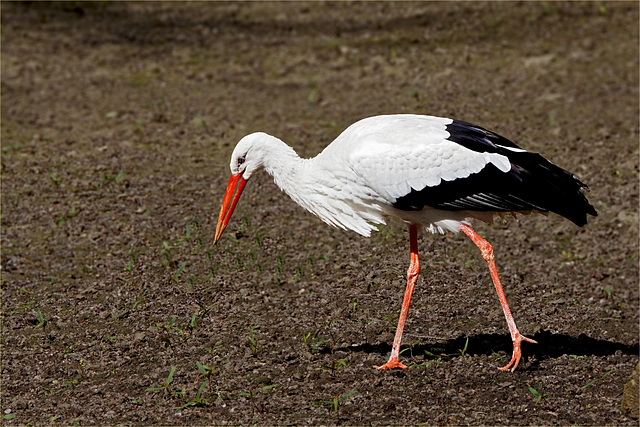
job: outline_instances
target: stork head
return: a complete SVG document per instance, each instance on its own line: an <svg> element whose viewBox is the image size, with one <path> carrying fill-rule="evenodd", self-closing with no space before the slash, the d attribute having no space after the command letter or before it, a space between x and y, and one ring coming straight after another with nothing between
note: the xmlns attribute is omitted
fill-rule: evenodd
<svg viewBox="0 0 640 427"><path fill-rule="evenodd" d="M264 141L274 138L264 133L258 132L246 136L241 139L236 146L232 154L230 164L231 175L224 196L214 239L214 244L219 240L230 219L242 192L248 180L253 173L264 167L265 149Z"/></svg>
<svg viewBox="0 0 640 427"><path fill-rule="evenodd" d="M264 167L264 160L269 143L274 137L262 132L256 132L243 137L237 144L231 156L230 166L231 174L236 175L240 174L244 180L248 180L253 173Z"/></svg>

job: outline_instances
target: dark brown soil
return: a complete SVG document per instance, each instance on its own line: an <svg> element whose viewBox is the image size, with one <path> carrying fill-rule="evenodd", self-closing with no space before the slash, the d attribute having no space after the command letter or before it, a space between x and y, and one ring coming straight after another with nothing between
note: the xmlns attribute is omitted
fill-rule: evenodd
<svg viewBox="0 0 640 427"><path fill-rule="evenodd" d="M7 425L85 425L324 424L363 425L638 425L619 410L623 386L638 362L638 137L639 131L638 2L411 3L81 3L2 3L2 424ZM557 216L527 216L494 225L476 224L477 231L493 244L509 302L521 332L540 343L524 345L524 360L514 373L498 372L512 352L508 331L486 267L476 247L462 235L420 236L422 270L405 329L403 359L410 369L383 373L372 368L388 357L401 302L409 258L408 234L402 224L392 224L368 239L329 227L288 199L264 173L252 178L221 243L211 246L232 148L244 134L261 130L280 137L305 156L315 155L349 124L369 115L410 112L452 117L486 126L574 172L591 187L589 198L600 214L582 229Z"/></svg>

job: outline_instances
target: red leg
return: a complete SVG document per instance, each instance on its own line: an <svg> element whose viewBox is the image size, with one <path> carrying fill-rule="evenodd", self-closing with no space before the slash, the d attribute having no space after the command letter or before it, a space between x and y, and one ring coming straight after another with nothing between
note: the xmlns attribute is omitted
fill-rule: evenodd
<svg viewBox="0 0 640 427"><path fill-rule="evenodd" d="M406 369L405 365L399 362L399 353L403 331L406 320L411 299L420 269L418 254L417 230L417 226L411 224L410 229L410 237L411 259L410 265L407 274L407 284L398 324L390 357L388 361L383 366L374 366L380 370L398 368Z"/></svg>
<svg viewBox="0 0 640 427"><path fill-rule="evenodd" d="M497 369L504 370L509 370L514 371L518 365L521 358L521 342L525 341L533 343L537 342L520 334L516 326L508 305L506 299L498 274L494 259L493 250L492 246L467 225L461 224L459 229L472 240L480 250L484 259L488 265L499 299L503 309L510 332L513 343L513 353L512 358L506 366Z"/></svg>

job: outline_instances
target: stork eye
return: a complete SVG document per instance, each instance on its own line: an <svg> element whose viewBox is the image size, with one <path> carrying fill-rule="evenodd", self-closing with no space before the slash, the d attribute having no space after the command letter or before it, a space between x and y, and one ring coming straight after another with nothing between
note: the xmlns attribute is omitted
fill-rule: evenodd
<svg viewBox="0 0 640 427"><path fill-rule="evenodd" d="M238 166L241 166L245 161L245 156L242 156L238 158L237 163L238 161Z"/></svg>

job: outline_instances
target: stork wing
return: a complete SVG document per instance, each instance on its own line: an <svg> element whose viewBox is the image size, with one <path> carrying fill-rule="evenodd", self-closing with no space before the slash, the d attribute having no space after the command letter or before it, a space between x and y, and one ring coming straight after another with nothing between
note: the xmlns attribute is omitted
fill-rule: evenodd
<svg viewBox="0 0 640 427"><path fill-rule="evenodd" d="M475 191L465 191L464 187L458 186L456 194L429 194L437 197L425 198L419 193L425 189L437 189L450 183L475 181L483 170L493 170L496 180L510 172L512 166L507 156L490 150L475 151L451 140L451 133L447 131L447 119L439 119L429 121L420 121L390 122L387 127L365 135L361 135L358 144L349 151L348 162L352 169L379 197L392 204L413 194L410 208L406 202L401 208L415 210L421 209L426 205L437 206L443 203L455 201L462 204L457 209L469 209L462 199L473 195ZM485 182L487 191L499 182ZM495 206L488 204L480 210L494 210Z"/></svg>
<svg viewBox="0 0 640 427"><path fill-rule="evenodd" d="M461 210L499 212L538 210L542 212L553 211L580 225L586 224L586 214L596 215L595 209L589 204L581 190L586 186L571 173L553 164L538 154L530 153L497 134L464 122L425 116L386 116L372 132L360 133L358 143L350 147L348 161L354 172L381 198L401 210L421 210L426 206L446 210Z"/></svg>

